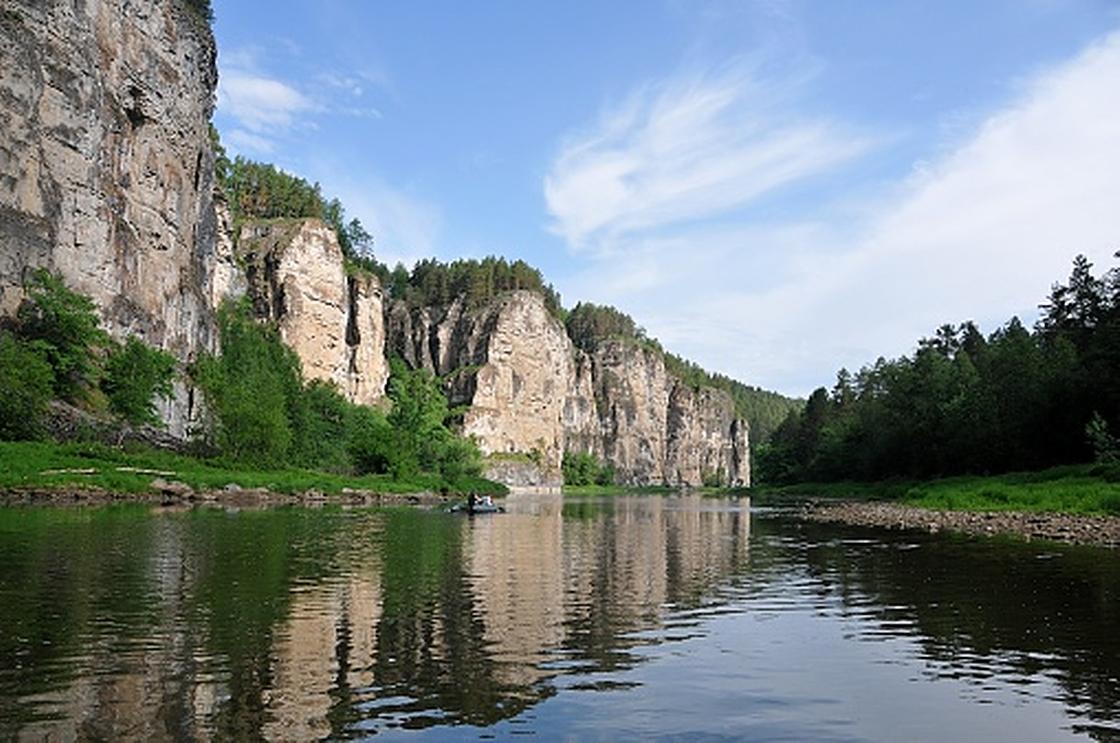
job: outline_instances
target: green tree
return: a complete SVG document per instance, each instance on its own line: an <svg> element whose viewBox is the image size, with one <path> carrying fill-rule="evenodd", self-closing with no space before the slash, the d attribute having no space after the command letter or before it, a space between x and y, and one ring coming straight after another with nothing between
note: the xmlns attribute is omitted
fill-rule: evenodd
<svg viewBox="0 0 1120 743"><path fill-rule="evenodd" d="M204 395L212 417L210 434L221 451L234 459L262 465L285 463L293 442L293 421L301 418L302 382L298 357L282 343L275 328L255 322L245 301L234 303L226 302L219 312L221 354L217 357L205 355L195 364L192 375Z"/></svg>
<svg viewBox="0 0 1120 743"><path fill-rule="evenodd" d="M25 287L26 297L18 309L18 334L28 340L39 341L53 372L55 394L62 398L74 400L96 382L98 369L96 355L108 342L108 336L100 327L95 305L90 298L68 289L60 275L38 268Z"/></svg>
<svg viewBox="0 0 1120 743"><path fill-rule="evenodd" d="M1094 412L1085 430L1086 436L1093 450L1095 461L1103 463L1114 463L1120 461L1120 440L1110 432L1107 421L1098 413Z"/></svg>
<svg viewBox="0 0 1120 743"><path fill-rule="evenodd" d="M42 421L53 392L53 372L46 358L46 348L43 343L23 341L6 332L0 332L0 402L0 439L9 440L37 438L43 434Z"/></svg>
<svg viewBox="0 0 1120 743"><path fill-rule="evenodd" d="M111 411L132 424L156 424L160 422L155 409L155 397L170 398L177 364L176 358L168 352L150 347L134 337L129 337L123 345L113 345L106 360L101 386L108 399Z"/></svg>
<svg viewBox="0 0 1120 743"><path fill-rule="evenodd" d="M447 401L437 379L425 370L410 370L400 359L392 359L389 385L389 396L392 402L392 409L388 417L388 423L392 428L398 444L390 465L395 476L402 477L411 476L422 470L433 471L437 466L434 455L439 449L428 444L432 439L441 438L445 431L443 423L448 414Z"/></svg>

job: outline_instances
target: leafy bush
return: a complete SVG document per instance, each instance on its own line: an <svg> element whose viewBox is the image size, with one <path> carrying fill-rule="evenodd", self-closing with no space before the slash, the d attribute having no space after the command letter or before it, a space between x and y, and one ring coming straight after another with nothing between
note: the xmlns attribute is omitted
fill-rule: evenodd
<svg viewBox="0 0 1120 743"><path fill-rule="evenodd" d="M1110 432L1107 421L1095 410L1086 427L1086 436L1093 451L1095 461L1104 464L1120 462L1120 440Z"/></svg>
<svg viewBox="0 0 1120 743"><path fill-rule="evenodd" d="M348 452L356 472L360 474L385 474L390 472L396 455L396 441L393 429L381 413L371 408L361 407L352 415L350 431L348 437Z"/></svg>
<svg viewBox="0 0 1120 743"><path fill-rule="evenodd" d="M292 418L300 412L302 385L299 361L293 352L283 344L276 329L255 322L251 317L247 302L225 303L219 312L221 356L204 356L195 364L192 375L204 395L212 417L210 434L215 445L225 454L237 460L257 464L274 464L286 461L293 441Z"/></svg>
<svg viewBox="0 0 1120 743"><path fill-rule="evenodd" d="M562 470L565 485L609 485L614 483L614 470L612 466L601 464L594 455L587 453L573 453L569 452L564 455L562 462Z"/></svg>
<svg viewBox="0 0 1120 743"><path fill-rule="evenodd" d="M299 419L295 421L292 459L302 466L337 472L346 472L352 469L352 462L348 444L357 416L366 409L352 404L341 395L333 384L320 380L312 380L303 389L298 409Z"/></svg>
<svg viewBox="0 0 1120 743"><path fill-rule="evenodd" d="M473 441L452 435L449 431L441 435L433 437L430 444L432 448L430 455L435 470L449 483L459 482L469 478L478 478L482 472L482 455Z"/></svg>
<svg viewBox="0 0 1120 743"><path fill-rule="evenodd" d="M54 374L53 390L58 396L67 399L75 399L96 381L98 368L96 361L97 351L108 343L108 336L100 327L95 305L91 299L67 288L61 276L39 268L25 287L27 295L17 312L20 336L30 341L39 341Z"/></svg>
<svg viewBox="0 0 1120 743"><path fill-rule="evenodd" d="M50 365L45 358L46 348L41 342L28 342L19 340L8 333L0 333L0 402L0 439L8 440L38 438L42 433L42 419L52 395L54 376Z"/></svg>
<svg viewBox="0 0 1120 743"><path fill-rule="evenodd" d="M176 358L168 352L148 346L134 337L130 337L124 344L114 346L107 357L101 387L108 398L110 410L128 422L135 424L156 424L160 422L155 409L155 396L169 398L172 393L172 384L177 363Z"/></svg>
<svg viewBox="0 0 1120 743"><path fill-rule="evenodd" d="M387 419L395 434L396 445L392 453L391 470L396 477L407 477L419 471L437 471L440 446L435 440L445 434L444 421L448 414L447 400L437 379L425 370L410 370L400 359L392 359L388 394L394 405Z"/></svg>

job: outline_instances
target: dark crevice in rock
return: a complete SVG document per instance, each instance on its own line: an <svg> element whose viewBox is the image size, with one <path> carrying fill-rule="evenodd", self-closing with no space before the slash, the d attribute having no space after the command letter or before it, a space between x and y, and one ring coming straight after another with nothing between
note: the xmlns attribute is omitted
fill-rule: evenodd
<svg viewBox="0 0 1120 743"><path fill-rule="evenodd" d="M269 309L271 313L271 318L278 321L284 317L287 311L284 285L280 281L278 277L279 269L279 259L271 255L264 260L265 278L270 291L271 303Z"/></svg>
<svg viewBox="0 0 1120 743"><path fill-rule="evenodd" d="M124 107L125 113L133 129L137 129L147 122L148 118L143 111L143 94L140 88L136 86L130 86L127 92L127 99Z"/></svg>
<svg viewBox="0 0 1120 743"><path fill-rule="evenodd" d="M358 288L356 280L352 277L347 277L347 315L346 342L348 346L355 347L359 345L361 341L361 337L357 320L358 304Z"/></svg>

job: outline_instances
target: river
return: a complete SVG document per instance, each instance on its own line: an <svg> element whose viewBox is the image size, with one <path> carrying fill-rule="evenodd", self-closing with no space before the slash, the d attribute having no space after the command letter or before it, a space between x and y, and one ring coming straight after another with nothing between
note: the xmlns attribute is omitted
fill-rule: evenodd
<svg viewBox="0 0 1120 743"><path fill-rule="evenodd" d="M600 740L667 738L809 741L1120 740L1120 553L1102 549L803 523L781 512L750 509L747 501L629 495L591 500L520 494L507 499L509 514L470 517L411 509L160 510L141 506L0 509L0 739L253 739L376 738Z"/></svg>

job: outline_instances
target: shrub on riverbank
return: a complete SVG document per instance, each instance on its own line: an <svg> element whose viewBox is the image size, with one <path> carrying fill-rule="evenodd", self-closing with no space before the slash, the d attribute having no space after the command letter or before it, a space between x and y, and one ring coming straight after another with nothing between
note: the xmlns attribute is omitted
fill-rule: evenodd
<svg viewBox="0 0 1120 743"><path fill-rule="evenodd" d="M111 349L105 362L104 375L101 385L108 399L110 411L132 424L158 425L160 421L156 413L155 397L169 398L172 393L172 383L175 376L177 362L174 356L163 350L151 347L131 336L123 345L116 345Z"/></svg>
<svg viewBox="0 0 1120 743"><path fill-rule="evenodd" d="M563 478L565 486L609 486L613 484L614 478L614 469L609 465L602 464L594 455L587 453L578 453L570 452L563 455L562 466Z"/></svg>
<svg viewBox="0 0 1120 743"><path fill-rule="evenodd" d="M894 501L923 508L960 511L1014 511L1120 515L1120 465L1097 464L1058 467L1036 472L1009 473L997 476L964 476L928 481L895 480L869 483L857 482L803 483L781 486L762 486L751 488L749 493L757 505L779 505L811 499L830 499L852 501Z"/></svg>

